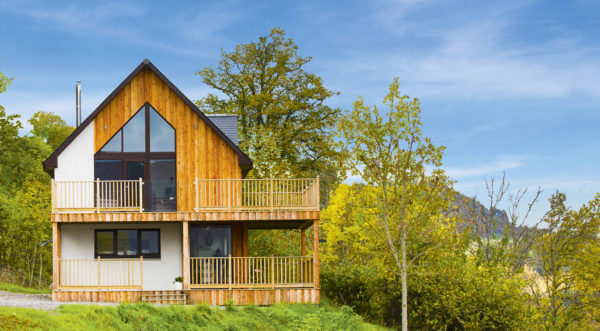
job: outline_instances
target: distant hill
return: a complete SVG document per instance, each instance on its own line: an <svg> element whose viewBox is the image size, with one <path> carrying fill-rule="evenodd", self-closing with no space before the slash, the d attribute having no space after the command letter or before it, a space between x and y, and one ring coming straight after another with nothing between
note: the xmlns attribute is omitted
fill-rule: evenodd
<svg viewBox="0 0 600 331"><path fill-rule="evenodd" d="M460 229L462 229L470 225L475 225L478 233L486 233L484 226L484 221L488 219L490 215L490 210L481 203L480 202L460 193L456 193L454 205L454 211L465 221L458 225ZM499 236L502 235L505 228L509 223L509 218L507 213L505 210L497 209L493 209L493 215L495 223L490 232L491 235Z"/></svg>

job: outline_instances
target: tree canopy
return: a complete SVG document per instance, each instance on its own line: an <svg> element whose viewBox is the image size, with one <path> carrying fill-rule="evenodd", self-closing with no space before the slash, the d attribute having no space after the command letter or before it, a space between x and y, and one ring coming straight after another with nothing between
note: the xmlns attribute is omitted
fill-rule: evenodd
<svg viewBox="0 0 600 331"><path fill-rule="evenodd" d="M292 39L286 38L285 32L279 28L274 28L268 36L260 37L258 41L237 45L232 52L221 51L221 58L216 68L208 67L197 73L207 85L217 90L218 94L210 94L197 101L197 105L203 110L209 113L228 113L238 115L239 123L240 146L254 161L254 173L250 176L263 177L277 176L306 177L321 176L324 188L323 201L327 199L329 190L335 185L344 174L342 169L343 159L339 151L339 143L335 139L335 126L340 118L341 109L326 105L327 100L338 93L324 88L322 78L305 70L305 66L311 61L311 57L301 57L298 52L298 47Z"/></svg>

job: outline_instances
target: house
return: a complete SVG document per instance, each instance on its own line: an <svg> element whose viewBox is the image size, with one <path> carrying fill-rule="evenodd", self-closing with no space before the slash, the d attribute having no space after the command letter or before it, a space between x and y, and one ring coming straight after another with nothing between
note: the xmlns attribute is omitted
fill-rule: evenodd
<svg viewBox="0 0 600 331"><path fill-rule="evenodd" d="M237 118L233 116L209 116L204 114L149 61L144 60L90 115L42 165L52 177L53 278L52 298L56 301L82 301L129 302L136 301L206 303L221 305L230 299L236 304L319 303L319 179L244 179L253 162L237 145ZM301 233L301 256L248 256L248 229L299 229ZM305 230L313 226L313 256L307 255ZM183 283L174 282L180 276Z"/></svg>

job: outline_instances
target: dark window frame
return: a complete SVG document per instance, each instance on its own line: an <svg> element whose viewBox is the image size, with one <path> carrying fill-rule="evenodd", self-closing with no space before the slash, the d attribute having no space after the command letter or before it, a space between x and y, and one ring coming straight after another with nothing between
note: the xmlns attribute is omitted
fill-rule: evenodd
<svg viewBox="0 0 600 331"><path fill-rule="evenodd" d="M177 192L177 130L164 117L156 108L148 102L145 102L142 107L129 118L118 131L118 132L109 139L99 150L94 156L94 161L99 160L108 160L121 161L121 179L126 178L126 161L140 161L144 162L144 183L151 183L150 164L150 160L163 159L173 159L175 164L175 192ZM174 152L150 152L150 107L174 130ZM123 128L141 111L145 111L145 152L123 152L124 144ZM117 134L121 134L121 152L102 152L102 150L112 139ZM150 211L151 204L151 193L149 189L143 189L143 207L146 211ZM94 169L94 178L96 178L96 172Z"/></svg>
<svg viewBox="0 0 600 331"><path fill-rule="evenodd" d="M155 259L161 259L161 236L159 228L125 228L121 229L94 229L94 258L118 259L119 258L138 258L142 255L144 258ZM137 231L137 254L133 255L117 255L118 236L117 231L126 231L131 230ZM141 233L144 231L156 231L158 235L158 241L157 243L158 253L152 253L142 254L142 248ZM113 232L113 254L98 254L97 248L97 232Z"/></svg>

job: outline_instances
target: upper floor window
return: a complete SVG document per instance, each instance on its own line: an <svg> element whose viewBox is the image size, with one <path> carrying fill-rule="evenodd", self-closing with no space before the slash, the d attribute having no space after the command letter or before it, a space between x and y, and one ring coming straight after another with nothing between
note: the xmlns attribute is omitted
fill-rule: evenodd
<svg viewBox="0 0 600 331"><path fill-rule="evenodd" d="M153 107L147 104L138 111L109 141L101 148L99 152L117 153L124 152L175 152L175 130Z"/></svg>
<svg viewBox="0 0 600 331"><path fill-rule="evenodd" d="M175 130L150 104L146 103L95 155L95 178L102 180L137 180L141 178L144 183L142 206L145 211L173 211L177 209Z"/></svg>

